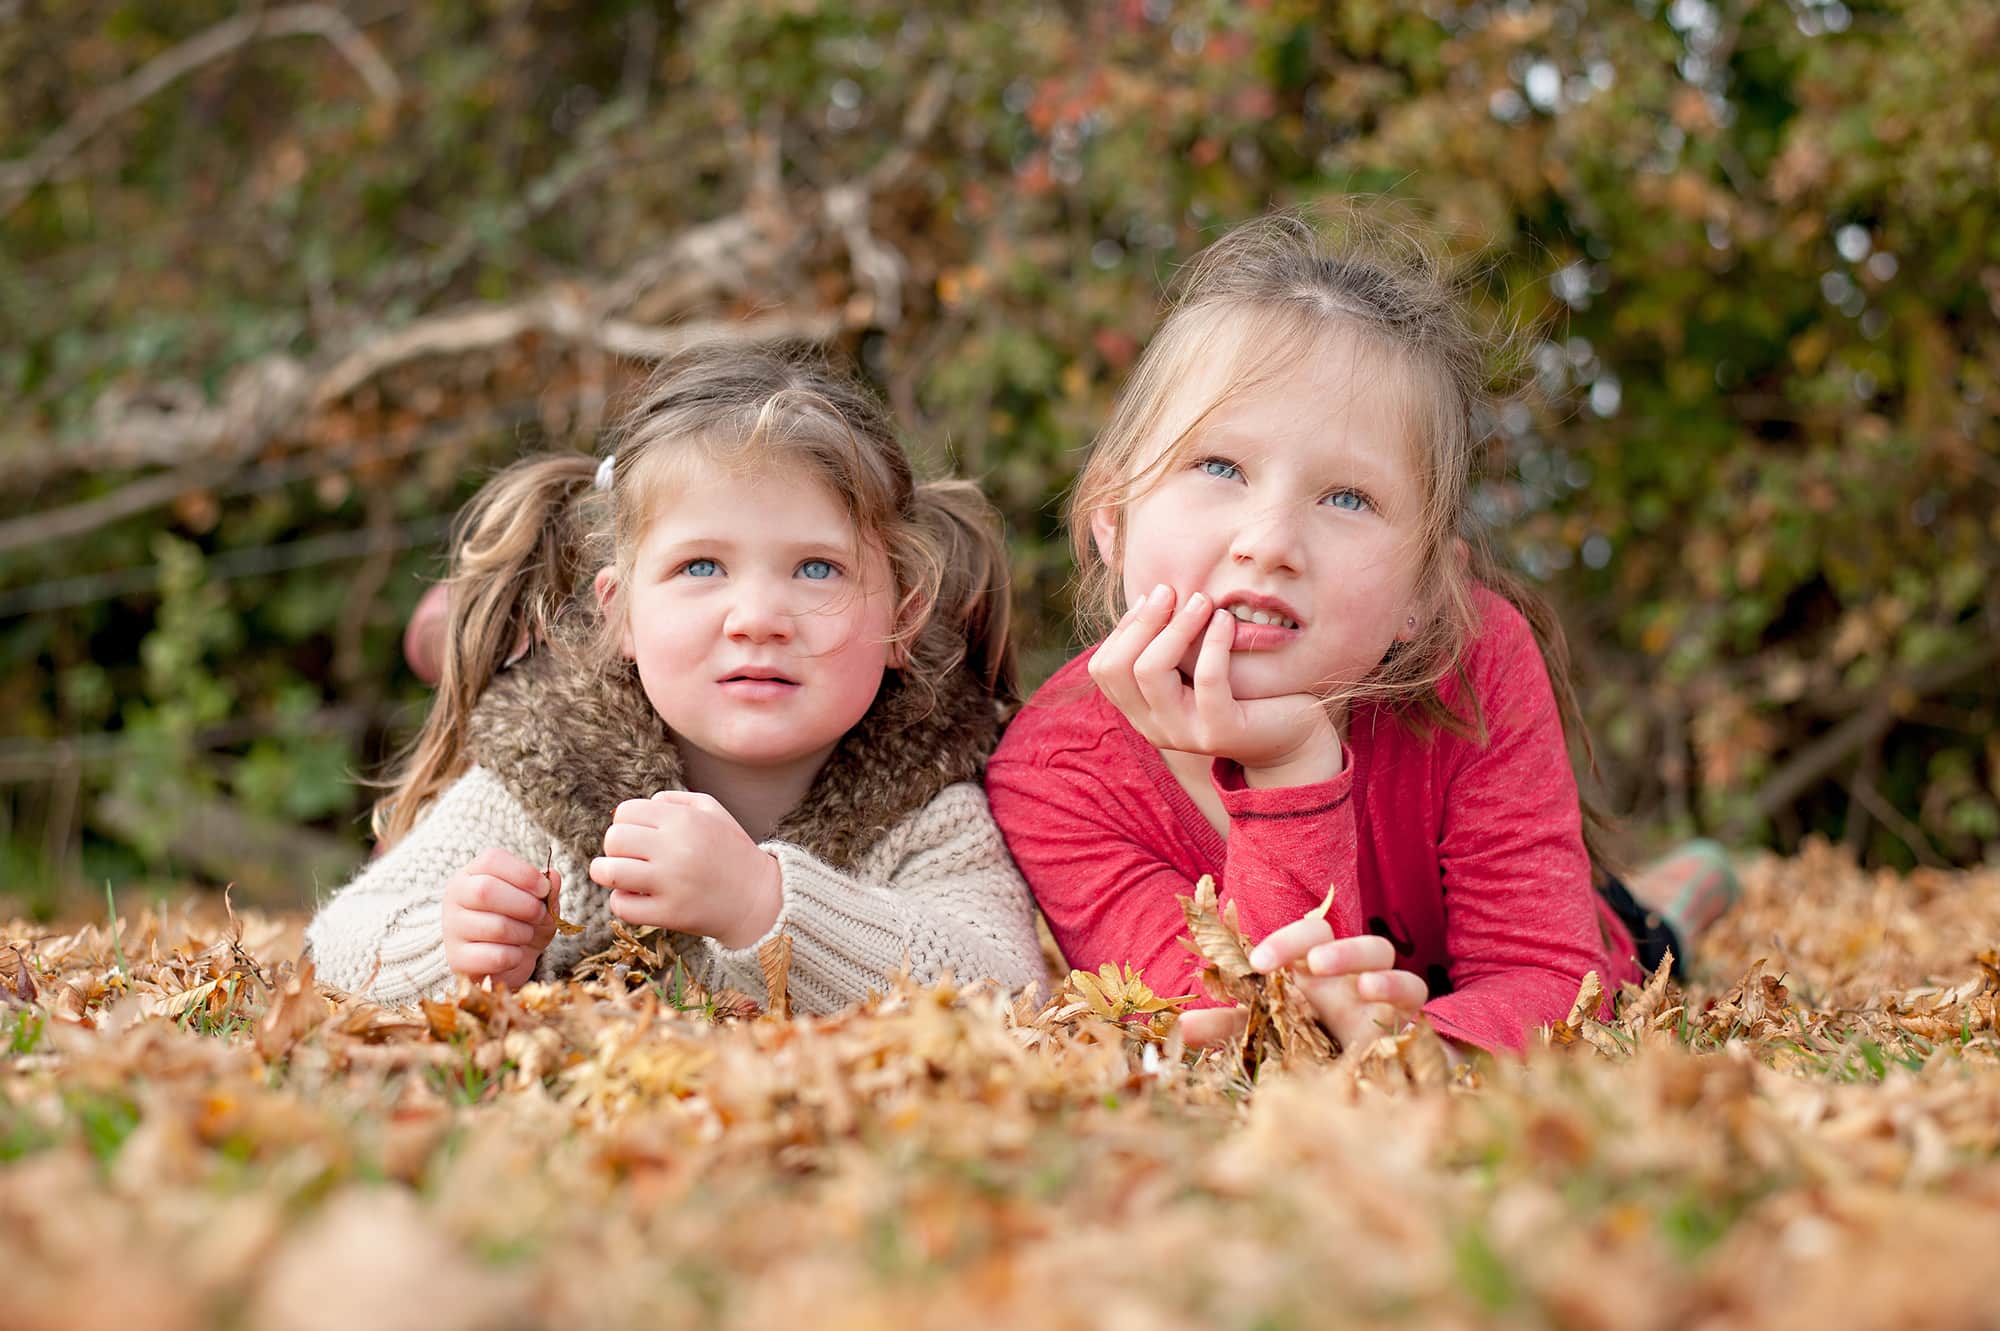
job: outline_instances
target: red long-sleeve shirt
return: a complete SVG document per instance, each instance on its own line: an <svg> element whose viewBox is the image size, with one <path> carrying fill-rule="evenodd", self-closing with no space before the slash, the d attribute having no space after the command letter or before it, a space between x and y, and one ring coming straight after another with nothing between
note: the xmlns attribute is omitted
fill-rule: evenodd
<svg viewBox="0 0 2000 1331"><path fill-rule="evenodd" d="M1424 1010L1440 1034L1486 1049L1520 1049L1535 1027L1565 1018L1585 972L1596 969L1610 993L1638 972L1630 934L1592 887L1578 798L1549 679L1527 623L1503 597L1481 590L1482 627L1467 660L1488 730L1486 744L1441 733L1419 740L1400 722L1369 705L1356 706L1345 734L1346 768L1329 782L1285 788L1247 789L1236 764L1219 759L1211 773L1228 818L1227 836L1218 834L1154 750L1095 687L1081 655L1057 672L1013 721L988 766L986 781L993 812L1070 964L1092 970L1109 960L1139 967L1156 993L1200 993L1177 899L1208 873L1253 942L1318 906L1330 884L1338 884L1329 918L1339 937L1370 931L1393 940L1399 966L1426 978L1432 995Z"/></svg>

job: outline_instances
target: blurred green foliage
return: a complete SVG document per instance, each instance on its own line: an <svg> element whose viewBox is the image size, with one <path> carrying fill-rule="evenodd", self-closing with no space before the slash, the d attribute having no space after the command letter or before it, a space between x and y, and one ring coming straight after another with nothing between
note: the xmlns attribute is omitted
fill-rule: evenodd
<svg viewBox="0 0 2000 1331"><path fill-rule="evenodd" d="M1974 861L2000 854L2000 743L1995 743L2000 361L2000 11L1943 0L1585 0L1532 4L1252 3L973 6L738 0L683 6L468 0L348 8L353 38L267 34L129 100L130 77L235 16L221 3L25 3L0 45L0 380L14 407L0 433L0 528L127 489L156 473L146 458L63 467L117 421L224 402L237 375L280 352L314 368L422 316L606 279L698 224L756 206L758 182L807 216L827 187L880 171L866 224L901 260L897 305L868 307L850 252L824 228L764 273L718 279L652 317L745 315L783 304L855 311L837 345L885 392L923 461L979 475L1009 517L1035 670L1071 650L1056 500L1156 317L1164 278L1219 228L1270 206L1359 191L1408 199L1487 264L1491 311L1533 329L1536 389L1493 423L1502 447L1480 504L1567 613L1611 801L1646 825L1790 843L1820 832L1879 862ZM590 446L609 394L637 371L540 335L464 355L438 354L378 375L242 456L222 445L174 459L187 484L143 512L0 550L1 896L114 874L217 869L185 844L189 797L358 846L371 771L419 717L423 693L399 662L398 633L439 556L443 523L484 474L530 445ZM22 176L65 125L96 116L91 132ZM942 114L908 140L905 123L934 92ZM393 75L388 95L366 76L368 51Z"/></svg>

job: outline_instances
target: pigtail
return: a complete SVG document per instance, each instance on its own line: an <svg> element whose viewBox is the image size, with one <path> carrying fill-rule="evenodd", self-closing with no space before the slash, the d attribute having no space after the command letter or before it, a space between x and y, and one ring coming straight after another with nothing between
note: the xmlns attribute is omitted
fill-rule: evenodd
<svg viewBox="0 0 2000 1331"><path fill-rule="evenodd" d="M967 481L934 481L914 487L908 525L913 540L902 543L920 568L906 569L898 581L905 590L901 623L918 626L908 645L913 675L933 685L961 666L969 670L987 692L1011 712L1020 700L1018 669L1011 633L1010 566L997 514L975 484Z"/></svg>
<svg viewBox="0 0 2000 1331"><path fill-rule="evenodd" d="M498 672L522 649L552 640L563 607L572 602L593 567L578 509L591 493L599 462L584 454L553 454L518 461L491 480L462 511L454 532L448 580L450 611L440 679L432 707L387 796L377 802L372 823L385 845L408 833L429 803L465 770L468 727L474 706Z"/></svg>

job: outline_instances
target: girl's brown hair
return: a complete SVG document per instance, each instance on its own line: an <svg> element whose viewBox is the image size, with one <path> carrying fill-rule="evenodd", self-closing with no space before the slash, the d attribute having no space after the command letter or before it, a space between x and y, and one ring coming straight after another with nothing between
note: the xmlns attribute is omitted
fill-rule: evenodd
<svg viewBox="0 0 2000 1331"><path fill-rule="evenodd" d="M1334 338L1399 375L1424 491L1416 582L1425 605L1415 637L1394 647L1368 680L1348 695L1378 700L1420 735L1441 730L1484 740L1484 720L1464 662L1479 625L1473 589L1482 584L1509 600L1527 619L1547 667L1566 735L1578 764L1587 845L1595 862L1605 864L1605 820L1585 781L1595 761L1571 677L1567 643L1550 603L1502 564L1467 501L1489 439L1482 425L1516 339L1507 331L1479 329L1472 322L1467 279L1418 230L1359 204L1317 217L1284 211L1238 226L1208 246L1180 275L1166 318L1132 372L1070 495L1067 517L1079 573L1079 607L1093 627L1104 628L1121 611L1121 572L1100 554L1091 535L1093 516L1108 513L1116 529L1113 556L1123 548L1127 507L1192 458L1199 426L1223 403L1331 348ZM1185 402L1185 385L1208 381L1201 371L1218 372L1223 385L1212 401ZM1443 685L1456 678L1456 708L1445 700Z"/></svg>
<svg viewBox="0 0 2000 1331"><path fill-rule="evenodd" d="M879 547L887 556L898 600L894 622L904 684L932 693L953 671L967 669L1001 707L1018 702L1018 673L1011 639L1007 557L996 514L975 485L960 480L919 483L883 409L865 389L808 355L729 344L696 349L660 367L616 430L612 461L577 453L528 457L501 472L468 504L456 525L448 580L450 612L441 676L431 712L373 819L384 842L398 840L466 765L466 741L472 709L497 672L528 642L609 665L615 660L624 605L620 590L600 610L589 586L596 570L611 565L622 590L661 495L695 462L738 467L805 465L844 503L859 542ZM609 469L610 485L597 489L600 465Z"/></svg>

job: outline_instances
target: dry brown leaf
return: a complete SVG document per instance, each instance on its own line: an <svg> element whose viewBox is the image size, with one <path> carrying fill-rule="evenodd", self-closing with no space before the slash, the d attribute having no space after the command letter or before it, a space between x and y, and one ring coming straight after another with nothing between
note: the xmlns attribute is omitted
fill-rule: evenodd
<svg viewBox="0 0 2000 1331"><path fill-rule="evenodd" d="M37 998L37 990L29 963L17 945L10 944L0 951L0 1000L21 1004L33 1004Z"/></svg>
<svg viewBox="0 0 2000 1331"><path fill-rule="evenodd" d="M583 932L583 926L569 922L562 918L553 872L553 859L554 847L552 842L549 848L547 863L542 873L547 887L545 902L548 913L553 919L558 935L575 935Z"/></svg>
<svg viewBox="0 0 2000 1331"><path fill-rule="evenodd" d="M1578 1029L1587 1021L1595 1020L1601 1009L1603 994L1602 983L1596 971L1587 972L1580 983L1578 993L1564 1024L1573 1029Z"/></svg>
<svg viewBox="0 0 2000 1331"><path fill-rule="evenodd" d="M1179 898L1189 930L1188 945L1226 980L1243 980L1257 974L1249 961L1244 938L1238 925L1234 901L1225 913L1220 911L1213 877L1205 874L1196 884L1194 896Z"/></svg>
<svg viewBox="0 0 2000 1331"><path fill-rule="evenodd" d="M768 999L765 1011L774 1018L785 1019L790 1017L788 986L792 954L792 942L789 935L782 932L764 941L756 951L765 984Z"/></svg>
<svg viewBox="0 0 2000 1331"><path fill-rule="evenodd" d="M1190 931L1182 943L1208 964L1199 974L1205 987L1217 1000L1245 1007L1248 1021L1240 1042L1242 1064L1252 1075L1273 1055L1280 1064L1329 1059L1338 1051L1290 975L1282 972L1267 976L1257 973L1248 961L1249 944L1238 925L1234 901L1227 910L1219 913L1213 878L1205 875L1197 882L1194 896L1179 898Z"/></svg>
<svg viewBox="0 0 2000 1331"><path fill-rule="evenodd" d="M1656 1017L1669 1003L1675 992L1671 974L1674 957L1669 949L1642 988L1633 991L1628 985L1627 992L1633 994L1616 1016L1620 1029L1632 1035L1650 1027Z"/></svg>
<svg viewBox="0 0 2000 1331"><path fill-rule="evenodd" d="M255 1027L254 1044L265 1059L276 1059L290 1052L300 1039L323 1023L331 1013L331 1005L319 993L314 983L314 965L309 959L300 963L298 969L280 983L265 1014Z"/></svg>

